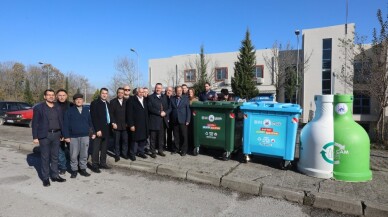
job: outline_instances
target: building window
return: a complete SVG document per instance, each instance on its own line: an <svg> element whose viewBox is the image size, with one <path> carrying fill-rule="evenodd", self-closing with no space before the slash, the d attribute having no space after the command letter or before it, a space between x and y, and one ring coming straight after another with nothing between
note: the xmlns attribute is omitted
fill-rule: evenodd
<svg viewBox="0 0 388 217"><path fill-rule="evenodd" d="M371 72L370 71L371 67L371 63L369 62L356 61L353 66L354 68L354 77L353 82L357 84L366 84L370 83Z"/></svg>
<svg viewBox="0 0 388 217"><path fill-rule="evenodd" d="M370 98L369 94L362 93L358 92L354 92L353 112L353 114L370 114Z"/></svg>
<svg viewBox="0 0 388 217"><path fill-rule="evenodd" d="M219 68L215 68L215 80L218 81L223 81L228 78L228 72L227 67L221 67Z"/></svg>
<svg viewBox="0 0 388 217"><path fill-rule="evenodd" d="M258 78L264 78L264 66L262 65L256 65L255 68L255 77Z"/></svg>
<svg viewBox="0 0 388 217"><path fill-rule="evenodd" d="M184 81L187 82L195 82L196 80L196 70L194 69L187 69L189 70L184 70Z"/></svg>
<svg viewBox="0 0 388 217"><path fill-rule="evenodd" d="M332 39L330 38L326 39L323 39L322 46L322 94L331 94L332 90L331 92L332 85L331 84L332 82L331 77L332 51Z"/></svg>

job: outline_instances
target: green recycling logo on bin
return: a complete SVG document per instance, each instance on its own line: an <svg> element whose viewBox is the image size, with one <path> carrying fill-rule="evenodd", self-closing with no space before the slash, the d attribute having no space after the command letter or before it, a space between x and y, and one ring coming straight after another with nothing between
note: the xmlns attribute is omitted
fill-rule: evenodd
<svg viewBox="0 0 388 217"><path fill-rule="evenodd" d="M332 164L334 163L333 158L333 152L334 146L334 142L330 142L326 144L322 147L322 151L320 153L322 157L327 163Z"/></svg>

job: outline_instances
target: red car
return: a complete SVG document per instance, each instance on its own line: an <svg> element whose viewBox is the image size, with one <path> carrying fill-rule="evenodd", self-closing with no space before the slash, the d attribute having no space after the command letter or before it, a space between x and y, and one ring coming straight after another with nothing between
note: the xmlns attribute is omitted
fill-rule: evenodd
<svg viewBox="0 0 388 217"><path fill-rule="evenodd" d="M32 124L33 113L33 109L31 108L32 109L23 110L8 112L4 115L4 122L8 124L13 124L28 125L30 128Z"/></svg>

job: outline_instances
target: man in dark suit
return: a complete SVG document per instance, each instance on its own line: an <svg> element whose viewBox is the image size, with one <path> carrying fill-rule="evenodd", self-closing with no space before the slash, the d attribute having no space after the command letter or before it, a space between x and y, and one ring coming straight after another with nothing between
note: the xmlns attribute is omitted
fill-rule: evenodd
<svg viewBox="0 0 388 217"><path fill-rule="evenodd" d="M128 136L126 128L126 120L125 116L126 110L126 103L127 99L124 98L124 88L118 88L117 91L117 97L111 100L110 103L110 114L113 131L114 136L115 152L115 160L116 162L120 160L120 150L122 147L122 155L124 159L128 159Z"/></svg>
<svg viewBox="0 0 388 217"><path fill-rule="evenodd" d="M165 136L164 144L165 142L165 147L167 147L167 150L172 151L173 149L173 142L172 138L173 132L173 127L171 122L169 118L170 117L170 113L167 113L166 115L169 121L169 126L166 130L167 135L167 139ZM173 95L174 89L173 91L173 87L170 86L166 88L165 93L165 94L167 97L168 104L170 104L170 101Z"/></svg>
<svg viewBox="0 0 388 217"><path fill-rule="evenodd" d="M96 137L93 142L92 165L91 170L96 173L101 173L100 168L105 169L110 169L106 162L107 154L107 143L109 139L111 117L110 119L109 102L107 101L108 95L108 88L100 88L100 97L92 102L90 106L90 110L93 126L96 133Z"/></svg>
<svg viewBox="0 0 388 217"><path fill-rule="evenodd" d="M189 126L191 116L190 105L188 97L183 96L183 90L181 86L176 86L175 91L176 95L171 98L171 109L172 109L170 117L170 122L172 123L175 143L175 147L173 149L172 154L176 153L180 151L181 156L185 156L187 152L188 146L188 124Z"/></svg>
<svg viewBox="0 0 388 217"><path fill-rule="evenodd" d="M41 170L42 174L43 186L47 187L50 186L49 175L50 177L50 168L51 170L51 180L54 182L63 182L67 181L59 176L58 167L58 155L61 137L61 130L63 127L63 115L61 110L59 106L54 103L55 97L55 93L53 89L49 89L44 92L44 97L45 101L35 106L33 110L32 128L33 142L35 144L39 144L41 153Z"/></svg>
<svg viewBox="0 0 388 217"><path fill-rule="evenodd" d="M136 155L142 158L147 158L144 151L148 136L148 107L144 97L143 96L144 92L144 88L138 88L135 96L131 97L127 102L126 109L126 113L127 125L131 134L130 151L129 157L132 161L136 161Z"/></svg>
<svg viewBox="0 0 388 217"><path fill-rule="evenodd" d="M163 87L161 83L157 83L155 86L155 90L153 94L148 97L149 122L150 136L150 145L151 157L154 158L156 157L156 147L158 150L158 154L161 156L165 156L164 152L164 147L165 129L168 128L168 120L167 115L171 110L166 96L162 95L162 91Z"/></svg>

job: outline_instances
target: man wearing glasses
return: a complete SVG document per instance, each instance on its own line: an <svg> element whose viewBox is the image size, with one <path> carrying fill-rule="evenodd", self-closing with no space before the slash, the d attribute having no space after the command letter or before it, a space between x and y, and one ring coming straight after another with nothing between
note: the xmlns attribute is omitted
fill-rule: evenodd
<svg viewBox="0 0 388 217"><path fill-rule="evenodd" d="M131 90L129 86L128 85L124 86L123 90L124 88L124 99L129 99L130 97L130 90Z"/></svg>

